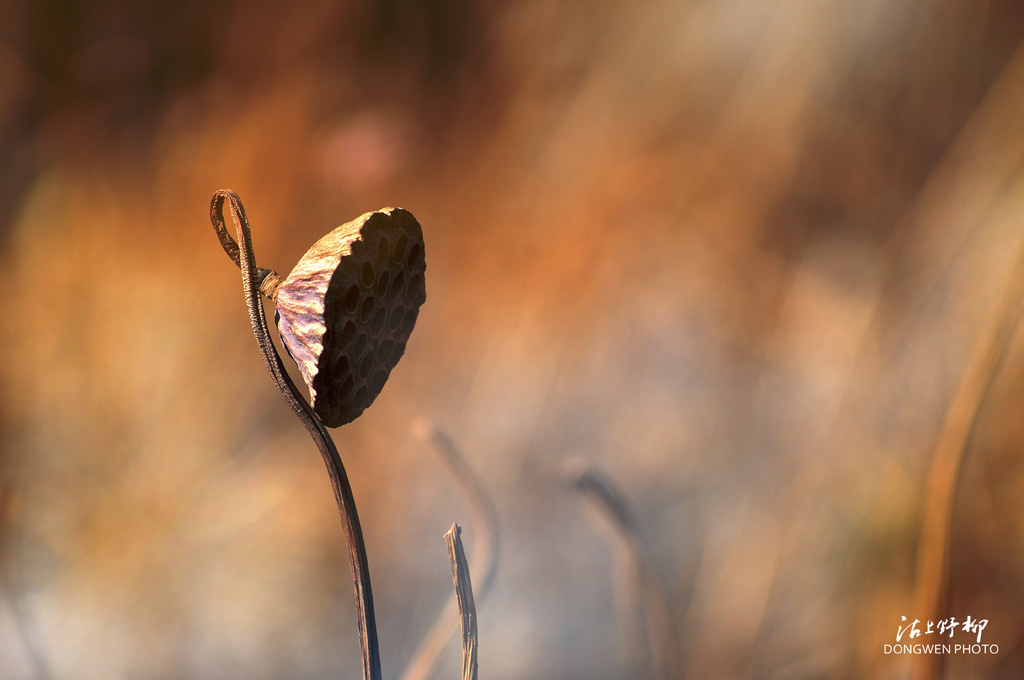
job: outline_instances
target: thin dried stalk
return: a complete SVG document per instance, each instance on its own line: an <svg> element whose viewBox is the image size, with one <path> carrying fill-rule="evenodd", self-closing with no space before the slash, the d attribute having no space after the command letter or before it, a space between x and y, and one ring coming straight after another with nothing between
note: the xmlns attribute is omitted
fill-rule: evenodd
<svg viewBox="0 0 1024 680"><path fill-rule="evenodd" d="M437 453L455 478L467 501L470 513L470 519L477 541L470 567L471 572L483 576L476 590L477 599L482 601L491 589L496 572L499 541L497 510L490 495L450 437L424 417L415 422L412 429L415 436ZM441 655L456 629L453 622L458 613L458 601L453 597L448 602L416 650L402 675L400 680L426 680L437 668Z"/></svg>
<svg viewBox="0 0 1024 680"><path fill-rule="evenodd" d="M663 680L674 680L682 676L682 654L677 631L666 591L640 541L638 532L620 495L610 482L586 464L575 463L567 466L564 472L570 484L606 521L615 536L620 568L623 574L631 577L633 590L637 593L646 617L646 635L651 668L654 677Z"/></svg>
<svg viewBox="0 0 1024 680"><path fill-rule="evenodd" d="M477 617L469 569L461 539L461 528L454 523L445 536L452 570L454 587L459 610L462 635L462 680L477 680L478 672L478 640Z"/></svg>

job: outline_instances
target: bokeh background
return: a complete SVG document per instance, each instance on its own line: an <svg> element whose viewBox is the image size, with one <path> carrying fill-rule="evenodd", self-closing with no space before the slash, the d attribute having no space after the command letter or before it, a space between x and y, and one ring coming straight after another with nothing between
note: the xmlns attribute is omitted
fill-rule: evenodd
<svg viewBox="0 0 1024 680"><path fill-rule="evenodd" d="M4 295L0 325L0 678L358 678L359 670L347 559L328 479L313 445L274 389L249 330L237 270L222 253L208 221L208 199L220 187L238 191L252 221L258 263L285 273L320 235L366 211L396 204L414 212L425 229L428 297L405 356L374 406L336 434L361 509L373 576L385 677L397 678L452 590L442 534L453 520L465 524L468 551L478 548L464 496L436 453L410 433L422 415L451 436L488 490L500 516L501 545L495 587L480 605L481 678L611 679L652 677L618 542L602 516L565 481L565 462L594 467L623 499L662 590L679 651L675 678L905 678L914 659L882 654L913 605L926 484L941 426L974 349L985 338L1024 241L1024 6L1013 0L924 0L481 2L472 0L124 1L6 0L0 3L0 257ZM951 504L950 614L989 619L983 642L1000 645L998 655L951 658L946 678L1018 678L1024 675L1024 337L1015 329L981 406ZM436 677L458 677L458 650L451 645Z"/></svg>

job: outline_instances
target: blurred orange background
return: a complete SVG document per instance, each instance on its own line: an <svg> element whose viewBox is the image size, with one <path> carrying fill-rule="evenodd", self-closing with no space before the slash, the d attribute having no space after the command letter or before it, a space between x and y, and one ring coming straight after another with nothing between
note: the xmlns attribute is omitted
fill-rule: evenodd
<svg viewBox="0 0 1024 680"><path fill-rule="evenodd" d="M663 589L680 653L675 675L690 678L905 678L914 659L882 653L913 604L926 481L949 405L1024 245L1024 7L1010 0L750 2L457 2L453 0L90 2L13 0L0 4L0 255L5 293L0 325L0 678L358 678L359 666L347 558L328 479L313 444L274 389L250 332L237 270L225 257L208 222L209 197L220 188L237 190L249 212L258 263L285 274L319 236L369 210L402 205L421 221L427 248L427 298L405 356L371 409L333 434L351 475L369 550L385 676L397 678L452 589L442 533L458 520L471 553L475 537L459 487L434 452L411 435L412 422L424 415L456 441L499 509L501 544L495 588L479 605L481 678L648 678L653 670L623 603L623 562L600 517L564 480L565 461L585 461L616 487ZM980 408L952 501L949 614L989 619L984 638L999 654L950 657L946 678L1024 677L1024 341L1015 328ZM436 677L458 677L458 647L452 642Z"/></svg>

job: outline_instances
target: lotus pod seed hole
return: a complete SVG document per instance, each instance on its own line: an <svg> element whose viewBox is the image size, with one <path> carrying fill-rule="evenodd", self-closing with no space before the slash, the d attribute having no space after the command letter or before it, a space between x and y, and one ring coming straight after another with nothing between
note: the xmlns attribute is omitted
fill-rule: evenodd
<svg viewBox="0 0 1024 680"><path fill-rule="evenodd" d="M386 311L384 307L379 307L373 316L370 322L370 331L372 336L375 337L379 336L384 327L386 319Z"/></svg>
<svg viewBox="0 0 1024 680"><path fill-rule="evenodd" d="M366 385L361 385L357 390L353 401L354 407L360 409L365 408L368 394Z"/></svg>
<svg viewBox="0 0 1024 680"><path fill-rule="evenodd" d="M364 287L367 288L371 287L376 279L373 267L371 263L368 261L363 263L362 272L362 282Z"/></svg>
<svg viewBox="0 0 1024 680"><path fill-rule="evenodd" d="M353 351L353 356L358 357L362 355L368 346L368 342L367 338L365 334L360 334L356 342L355 347Z"/></svg>
<svg viewBox="0 0 1024 680"><path fill-rule="evenodd" d="M345 299L345 308L350 314L354 314L357 310L360 296L358 287L356 284L352 284L347 291Z"/></svg>
<svg viewBox="0 0 1024 680"><path fill-rule="evenodd" d="M374 353L371 351L366 353L359 367L359 375L363 378L367 377L374 363Z"/></svg>
<svg viewBox="0 0 1024 680"><path fill-rule="evenodd" d="M376 294L378 298L383 298L388 291L390 280L390 275L388 270L384 270L377 282Z"/></svg>
<svg viewBox="0 0 1024 680"><path fill-rule="evenodd" d="M404 285L404 272L398 271L391 282L390 296L395 297L399 295Z"/></svg>
<svg viewBox="0 0 1024 680"><path fill-rule="evenodd" d="M387 363L390 359L392 351L394 347L394 342L390 339L385 338L380 344L377 352L379 361L382 363Z"/></svg>
<svg viewBox="0 0 1024 680"><path fill-rule="evenodd" d="M409 267L411 268L415 267L420 257L421 251L421 247L419 243L414 243L410 249L407 261Z"/></svg>
<svg viewBox="0 0 1024 680"><path fill-rule="evenodd" d="M351 393L354 387L354 377L350 374L346 376L346 377L341 386L340 391L340 399L347 399Z"/></svg>
<svg viewBox="0 0 1024 680"><path fill-rule="evenodd" d="M417 316L417 309L408 309L403 318L402 336L408 337L412 332Z"/></svg>
<svg viewBox="0 0 1024 680"><path fill-rule="evenodd" d="M389 244L386 238L382 236L378 243L378 249L377 262L380 264L386 264L389 251Z"/></svg>
<svg viewBox="0 0 1024 680"><path fill-rule="evenodd" d="M392 308L389 325L389 329L392 334L397 333L402 326L405 309L402 305L398 305Z"/></svg>
<svg viewBox="0 0 1024 680"><path fill-rule="evenodd" d="M393 258L395 263L401 262L405 254L408 243L408 239L406 235L402 233L397 242L393 254Z"/></svg>
<svg viewBox="0 0 1024 680"><path fill-rule="evenodd" d="M374 309L374 301L372 296L367 296L363 301L360 316L361 321L365 323L370 319Z"/></svg>
<svg viewBox="0 0 1024 680"><path fill-rule="evenodd" d="M415 274L410 277L406 292L406 299L415 304L415 302L418 298L422 290L423 280L419 274Z"/></svg>
<svg viewBox="0 0 1024 680"><path fill-rule="evenodd" d="M353 320L349 319L346 322L343 328L341 336L341 341L342 345L349 345L355 337L357 332L356 325Z"/></svg>

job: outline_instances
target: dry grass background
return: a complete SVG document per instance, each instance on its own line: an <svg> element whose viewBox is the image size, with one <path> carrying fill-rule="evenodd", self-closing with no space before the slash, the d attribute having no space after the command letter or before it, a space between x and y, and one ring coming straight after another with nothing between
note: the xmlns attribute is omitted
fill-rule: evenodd
<svg viewBox="0 0 1024 680"><path fill-rule="evenodd" d="M466 511L452 478L408 428L426 414L457 441L492 493L502 520L501 561L493 592L480 606L481 678L643 678L645 661L621 650L614 553L599 524L559 475L566 458L590 460L624 495L676 618L686 678L905 678L909 660L881 654L913 602L915 555L929 459L949 401L1024 240L1024 9L1011 0L753 2L749 0L625 3L400 1L199 2L11 1L0 4L0 256L5 294L1 318L0 503L0 676L7 678L356 678L358 665L347 563L328 480L313 446L273 389L249 331L236 270L221 253L207 218L212 191L232 187L247 205L259 263L285 273L320 235L370 209L399 204L419 217L427 241L427 300L405 357L368 413L335 433L359 501L371 559L385 675L396 678L451 589L442 533ZM983 406L955 497L950 573L951 614L989 618L984 641L1000 645L998 656L953 659L948 678L1019 678L1024 671L1023 344L1018 330ZM453 644L438 677L457 677L458 657Z"/></svg>

